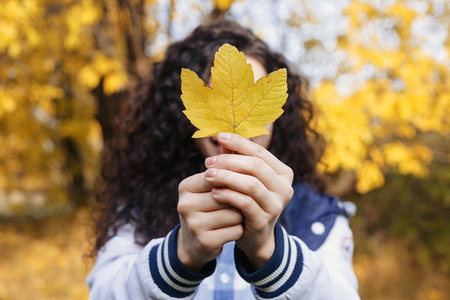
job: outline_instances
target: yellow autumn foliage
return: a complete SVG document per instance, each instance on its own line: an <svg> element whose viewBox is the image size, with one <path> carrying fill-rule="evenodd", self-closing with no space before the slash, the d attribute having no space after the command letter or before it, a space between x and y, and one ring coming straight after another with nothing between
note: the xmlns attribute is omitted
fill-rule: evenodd
<svg viewBox="0 0 450 300"><path fill-rule="evenodd" d="M102 142L101 130L95 117L97 106L90 91L102 83L105 94L109 95L125 89L128 83L127 75L120 58L111 56L95 48L95 27L104 18L105 4L94 0L65 0L56 2L48 0L26 0L22 1L6 0L0 2L0 121L2 125L0 136L2 147L0 154L0 190L9 191L15 189L33 190L40 189L49 191L57 201L64 201L65 197L57 196L53 191L66 188L73 170L77 170L85 178L91 178L86 187L92 186L94 175L97 171L98 157ZM75 155L81 161L76 161L69 155ZM74 154L70 154L68 149L74 149ZM109 32L101 32L106 36Z"/></svg>
<svg viewBox="0 0 450 300"><path fill-rule="evenodd" d="M350 20L348 33L339 44L340 50L347 52L352 59L346 73L357 74L363 66L370 65L375 68L375 75L359 87L351 96L340 96L332 82L324 82L314 91L314 97L320 112L316 120L317 130L323 133L328 145L323 158L324 166L320 167L325 171L336 174L340 169L354 171L356 175L356 189L361 193L365 193L384 184L383 173L391 168L395 168L402 174L422 177L428 174L428 165L433 161L433 151L420 140L419 135L428 132L436 132L445 136L450 134L450 125L449 118L450 112L448 84L450 73L444 62L440 62L426 54L412 39L412 25L416 19L426 17L429 11L422 13L413 10L402 1L398 1L382 10L367 2L352 1L345 11ZM369 48L360 38L364 29L371 20L394 20L397 25L393 27L400 40L398 47L394 49L385 49L382 40L373 39ZM447 57L450 53L447 47Z"/></svg>
<svg viewBox="0 0 450 300"><path fill-rule="evenodd" d="M367 145L371 144L373 140L372 133L368 125L368 120L366 115L363 110L362 101L353 98L345 99L340 97L331 82L324 82L321 88L315 90L314 97L320 116L316 121L316 129L322 133L328 145L323 156L322 161L325 165L321 165L322 171L333 173L337 172L341 168L347 170L356 170L361 162L366 156Z"/></svg>
<svg viewBox="0 0 450 300"><path fill-rule="evenodd" d="M122 27L128 22L114 1L76 0L53 1L49 0L2 0L0 4L0 120L2 127L0 134L0 189L8 191L15 189L35 189L52 190L65 187L71 180L67 174L73 169L66 150L75 144L80 165L76 167L84 178L90 178L86 185L92 186L98 166L98 155L102 146L101 130L96 117L98 107L92 92L98 88L107 96L127 89L130 83L129 68L124 65L125 50ZM406 175L426 176L428 166L435 156L422 139L424 133L432 132L445 136L450 135L450 99L448 63L437 59L421 48L421 40L414 36L412 28L417 21L433 17L444 25L449 23L450 7L444 4L440 13L435 13L437 4L429 3L426 10L415 10L405 1L384 2L376 5L368 1L350 1L344 13L349 19L347 32L338 39L338 50L348 54L348 62L339 73L357 74L368 64L375 69L374 75L358 87L352 95L341 96L331 79L323 82L314 91L313 99L319 112L315 121L316 127L323 135L328 144L323 157L322 171L338 174L341 169L356 174L356 189L363 193L383 184L383 174L393 168ZM398 40L397 45L387 47L383 38L371 31L367 39L363 38L372 21L388 21ZM145 0L146 10L140 12L145 19L143 35L155 40L163 25L146 9L158 6L158 0ZM229 10L234 0L212 0L212 5L223 11ZM444 51L450 56L448 27ZM299 19L286 21L288 26L300 26ZM445 153L441 156L448 163L450 156ZM193 4L192 9L197 12L203 9Z"/></svg>
<svg viewBox="0 0 450 300"><path fill-rule="evenodd" d="M375 162L371 161L364 161L356 170L356 178L357 182L356 187L357 191L361 193L365 193L373 189L373 188L377 188L383 186L385 182L384 176L379 167Z"/></svg>
<svg viewBox="0 0 450 300"><path fill-rule="evenodd" d="M220 10L225 11L229 10L232 4L235 0L214 0L215 6Z"/></svg>
<svg viewBox="0 0 450 300"><path fill-rule="evenodd" d="M106 95L110 95L126 88L128 81L126 72L122 64L117 60L108 57L100 52L96 52L91 63L85 65L80 71L78 75L79 84L91 89L95 88L99 83L101 78L104 78L103 87Z"/></svg>

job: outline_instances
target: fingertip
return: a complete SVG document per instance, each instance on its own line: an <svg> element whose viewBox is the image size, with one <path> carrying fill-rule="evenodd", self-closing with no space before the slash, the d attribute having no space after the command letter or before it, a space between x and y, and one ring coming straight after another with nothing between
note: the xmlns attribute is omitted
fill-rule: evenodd
<svg viewBox="0 0 450 300"><path fill-rule="evenodd" d="M225 141L230 140L231 136L231 133L225 132L221 132L218 134L218 138L221 140Z"/></svg>
<svg viewBox="0 0 450 300"><path fill-rule="evenodd" d="M208 167L212 166L216 161L217 160L217 156L211 156L213 157L209 157L205 159L205 166Z"/></svg>
<svg viewBox="0 0 450 300"><path fill-rule="evenodd" d="M235 154L237 149L235 149L240 142L240 138L243 138L239 135L234 133L222 132L218 134L218 138L217 141L221 144L222 148L222 153L225 154Z"/></svg>
<svg viewBox="0 0 450 300"><path fill-rule="evenodd" d="M218 196L222 191L222 189L218 188L214 188L212 191L213 196Z"/></svg>
<svg viewBox="0 0 450 300"><path fill-rule="evenodd" d="M215 169L208 169L205 173L206 180L207 179L211 179L217 174L217 170Z"/></svg>

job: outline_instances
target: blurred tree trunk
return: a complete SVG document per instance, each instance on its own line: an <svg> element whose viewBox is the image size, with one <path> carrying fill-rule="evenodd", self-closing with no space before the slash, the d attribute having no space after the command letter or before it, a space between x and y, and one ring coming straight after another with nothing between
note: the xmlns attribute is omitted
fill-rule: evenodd
<svg viewBox="0 0 450 300"><path fill-rule="evenodd" d="M149 59L146 55L146 46L147 34L144 26L144 22L146 17L144 8L145 0L110 0L104 2L104 10L105 16L95 29L96 47L111 57L122 57L127 70L129 83L128 88L128 92L123 92L110 95L105 94L103 88L103 80L100 81L98 86L92 91L97 100L98 108L98 112L96 117L102 127L103 137L105 142L113 136L115 119L123 107L124 102L140 81L148 78L150 71L150 64ZM208 20L213 21L224 18L229 8L216 6L207 18ZM170 5L169 12L171 19L175 6L175 1L171 0ZM171 34L169 25L169 39Z"/></svg>
<svg viewBox="0 0 450 300"><path fill-rule="evenodd" d="M83 160L78 143L74 139L70 137L65 137L61 142L64 150L65 158L65 168L67 169L67 173L71 175L69 184L68 189L70 202L76 207L82 207L88 205L88 192L85 185L85 178L83 172Z"/></svg>
<svg viewBox="0 0 450 300"><path fill-rule="evenodd" d="M98 112L96 117L102 127L103 137L105 142L113 136L115 119L123 107L124 102L139 82L148 77L150 72L150 64L149 59L146 55L146 46L147 34L144 26L144 22L146 17L144 8L145 0L110 0L105 2L104 7L105 18L98 25L95 31L96 43L96 47L112 57L122 57L127 70L129 82L128 88L128 92L117 93L112 95L105 95L103 88L103 79L93 91L97 100L98 108ZM216 4L207 19L213 21L224 18L230 7L221 7ZM175 1L171 0L169 10L170 20L172 19L175 5ZM169 23L168 29L169 41L171 33L171 26Z"/></svg>
<svg viewBox="0 0 450 300"><path fill-rule="evenodd" d="M82 147L75 137L69 134L61 137L59 140L63 155L63 168L68 177L67 189L70 203L76 207L76 208L86 206L88 203L88 191L86 187L86 182L83 170L85 163ZM68 80L63 85L68 96L67 98L60 100L54 100L55 109L57 113L55 117L60 122L63 124L69 124L76 116L76 111L72 108L74 107L73 102L76 101L73 95L73 91L71 87L69 79L62 75L63 81ZM56 72L62 72L62 69L58 68Z"/></svg>
<svg viewBox="0 0 450 300"><path fill-rule="evenodd" d="M112 57L122 57L124 63L127 71L129 83L128 90L132 91L139 82L149 76L149 61L145 53L145 48L146 36L144 26L145 13L144 12L144 0L112 0L106 2L104 8L105 17L98 25L95 31L96 43L96 47ZM124 102L130 93L125 91L111 95L104 94L103 85L103 79L93 91L97 100L98 108L98 112L96 117L102 127L103 137L105 142L113 136L114 132L114 121L121 110Z"/></svg>
<svg viewBox="0 0 450 300"><path fill-rule="evenodd" d="M146 38L144 26L145 15L144 12L144 0L117 0L119 17L119 24L126 49L126 57L127 69L130 77L131 87L135 86L137 82L147 77L149 73L149 64L147 56L145 54L145 46Z"/></svg>
<svg viewBox="0 0 450 300"><path fill-rule="evenodd" d="M228 9L225 10L218 8L216 5L213 10L211 12L208 18L209 21L215 21L220 20L225 18L225 15L228 10Z"/></svg>
<svg viewBox="0 0 450 300"><path fill-rule="evenodd" d="M105 95L103 88L103 78L97 87L92 91L97 101L97 111L96 118L99 122L102 129L103 142L105 142L113 137L116 117L118 116L120 112L124 102L130 94L126 91L119 93L115 93L111 95Z"/></svg>
<svg viewBox="0 0 450 300"><path fill-rule="evenodd" d="M224 19L226 14L229 10L233 1L233 0L224 1L220 1L214 0L214 7L213 9L207 18L208 21L212 22Z"/></svg>

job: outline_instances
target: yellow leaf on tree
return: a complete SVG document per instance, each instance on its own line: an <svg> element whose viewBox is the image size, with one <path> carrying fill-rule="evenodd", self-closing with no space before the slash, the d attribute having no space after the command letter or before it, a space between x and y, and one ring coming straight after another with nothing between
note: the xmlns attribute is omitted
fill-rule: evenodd
<svg viewBox="0 0 450 300"><path fill-rule="evenodd" d="M182 93L181 98L186 108L184 112L193 125L200 129L192 137L197 138L214 136L221 132L227 132L236 133L246 138L257 136L269 133L265 126L275 121L283 112L282 108L287 98L287 69L280 69L260 79L255 83L251 64L248 64L243 53L238 51L235 47L225 43L215 54L214 65L211 69L212 89L192 71L188 69L182 69L181 76L182 83L181 87Z"/></svg>
<svg viewBox="0 0 450 300"><path fill-rule="evenodd" d="M87 65L82 68L79 73L78 78L81 85L92 89L96 87L100 81L101 77L97 70L91 66Z"/></svg>
<svg viewBox="0 0 450 300"><path fill-rule="evenodd" d="M121 90L125 88L127 81L127 76L125 72L115 72L110 74L105 77L103 85L104 91L106 95L112 95L112 94Z"/></svg>
<svg viewBox="0 0 450 300"><path fill-rule="evenodd" d="M234 0L214 0L216 7L220 10L225 11L229 10Z"/></svg>
<svg viewBox="0 0 450 300"><path fill-rule="evenodd" d="M385 182L384 176L377 164L371 161L366 161L362 163L356 171L356 180L357 178L356 187L357 191L362 194L366 193L371 190L383 186Z"/></svg>
<svg viewBox="0 0 450 300"><path fill-rule="evenodd" d="M7 92L0 89L0 116L4 114L5 113L10 113L14 111L16 109L17 105L13 98Z"/></svg>

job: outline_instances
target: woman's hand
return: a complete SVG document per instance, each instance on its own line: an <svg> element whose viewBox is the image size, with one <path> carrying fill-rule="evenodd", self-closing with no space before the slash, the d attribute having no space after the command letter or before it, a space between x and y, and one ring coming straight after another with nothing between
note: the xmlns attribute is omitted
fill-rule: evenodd
<svg viewBox="0 0 450 300"><path fill-rule="evenodd" d="M179 197L178 210L180 217L181 228L178 233L177 240L177 254L181 262L190 269L197 272L208 262L220 255L223 245L228 242L240 239L243 233L243 216L241 212L229 204L216 201L212 196L211 191L214 187L205 180L205 173L200 173L187 178L180 183L179 188Z"/></svg>
<svg viewBox="0 0 450 300"><path fill-rule="evenodd" d="M242 237L235 243L246 255L255 268L260 268L272 257L275 248L274 227L283 209L291 199L293 195L292 183L293 179L293 171L263 147L235 134L220 133L218 137L218 141L224 149L225 154L207 158L205 164L208 169L205 174L206 180L213 186L212 195L214 199L223 204L228 204L240 210L244 216L244 231Z"/></svg>

